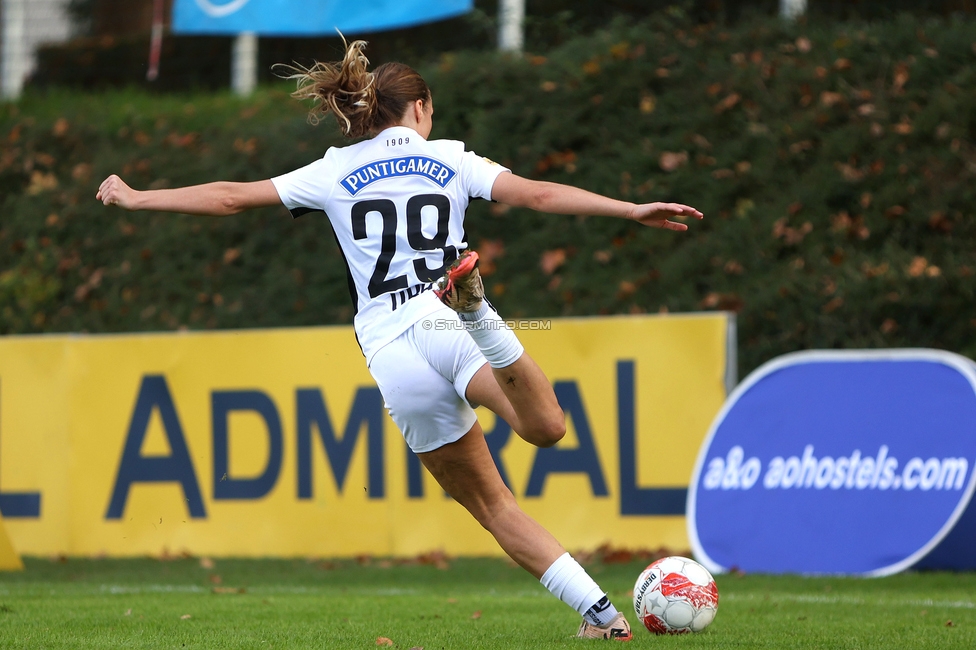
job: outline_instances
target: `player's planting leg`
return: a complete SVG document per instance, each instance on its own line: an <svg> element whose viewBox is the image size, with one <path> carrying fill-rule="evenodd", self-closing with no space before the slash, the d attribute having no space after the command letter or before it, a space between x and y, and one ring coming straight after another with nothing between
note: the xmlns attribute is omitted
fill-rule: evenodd
<svg viewBox="0 0 976 650"><path fill-rule="evenodd" d="M582 637L630 640L631 634L627 621L611 604L606 594L548 531L524 512L502 480L492 459L479 424L459 440L419 456L425 466L448 493L471 513L482 526L491 533L504 551L521 566L538 579L552 593L583 616L584 620L577 635Z"/></svg>
<svg viewBox="0 0 976 650"><path fill-rule="evenodd" d="M481 525L491 533L505 552L521 566L538 578L565 551L556 539L519 507L512 493L503 482L491 457L480 426L477 422L469 432L460 439L430 452L418 454L424 465L448 494L469 511Z"/></svg>
<svg viewBox="0 0 976 650"><path fill-rule="evenodd" d="M527 355L515 334L504 322L484 297L484 290L478 269L478 253L466 252L460 257L439 282L436 292L442 302L456 311L463 322L467 325L466 330L490 363L490 378L483 369L472 379L469 397L474 402L486 405L504 418L523 439L538 446L546 447L556 444L565 434L565 419L548 379L532 358ZM498 392L491 384L497 384Z"/></svg>

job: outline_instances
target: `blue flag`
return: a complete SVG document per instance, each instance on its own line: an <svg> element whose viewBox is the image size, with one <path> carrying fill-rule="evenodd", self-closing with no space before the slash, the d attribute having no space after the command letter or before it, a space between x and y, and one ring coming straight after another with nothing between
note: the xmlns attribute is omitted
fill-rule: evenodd
<svg viewBox="0 0 976 650"><path fill-rule="evenodd" d="M379 31L410 26L457 16L473 10L473 0L305 0L174 0L172 30L178 34L236 34L249 31L262 35L303 36L334 34L336 29L346 34Z"/></svg>

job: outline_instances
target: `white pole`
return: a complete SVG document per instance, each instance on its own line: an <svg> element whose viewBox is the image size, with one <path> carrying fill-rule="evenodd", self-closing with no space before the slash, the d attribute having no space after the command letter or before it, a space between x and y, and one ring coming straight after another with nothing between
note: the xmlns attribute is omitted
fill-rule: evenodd
<svg viewBox="0 0 976 650"><path fill-rule="evenodd" d="M28 63L26 36L26 6L27 0L3 0L2 13L2 52L0 52L0 83L2 83L2 98L6 100L16 100L20 95L24 84Z"/></svg>
<svg viewBox="0 0 976 650"><path fill-rule="evenodd" d="M254 32L241 32L234 40L232 56L232 88L236 95L247 97L255 90L257 79L258 35Z"/></svg>
<svg viewBox="0 0 976 650"><path fill-rule="evenodd" d="M524 41L524 28L525 0L499 0L499 50L520 53L523 47Z"/></svg>
<svg viewBox="0 0 976 650"><path fill-rule="evenodd" d="M780 17L789 20L795 20L805 15L807 7L807 0L780 0Z"/></svg>

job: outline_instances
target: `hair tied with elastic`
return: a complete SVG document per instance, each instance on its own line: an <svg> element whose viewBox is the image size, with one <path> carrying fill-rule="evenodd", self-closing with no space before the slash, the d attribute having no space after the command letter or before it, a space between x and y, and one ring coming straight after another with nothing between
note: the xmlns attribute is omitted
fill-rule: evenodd
<svg viewBox="0 0 976 650"><path fill-rule="evenodd" d="M298 64L276 64L273 68L279 77L296 81L296 89L290 96L300 100L312 100L312 106L309 112L309 121L316 125L326 114L334 115L344 135L351 137L360 137L376 133L383 129L400 123L409 104L417 100L430 102L430 90L420 75L410 67L399 63L387 63L379 66L375 72L368 71L369 61L364 53L367 42L359 39L348 44L341 33L345 53L341 62L316 62L308 68Z"/></svg>

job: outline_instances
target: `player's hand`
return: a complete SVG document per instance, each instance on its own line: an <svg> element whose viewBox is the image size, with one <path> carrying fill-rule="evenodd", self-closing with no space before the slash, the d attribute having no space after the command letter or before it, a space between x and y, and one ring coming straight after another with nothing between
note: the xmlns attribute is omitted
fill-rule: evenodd
<svg viewBox="0 0 976 650"><path fill-rule="evenodd" d="M134 202L137 192L133 190L118 176L113 174L107 178L102 182L96 195L96 199L101 201L105 206L114 205L129 210L134 209Z"/></svg>
<svg viewBox="0 0 976 650"><path fill-rule="evenodd" d="M689 228L686 224L670 220L671 218L681 216L702 219L704 215L696 209L683 204L654 202L656 203L642 204L635 206L631 213L630 218L646 226L666 229L676 231L684 231Z"/></svg>

